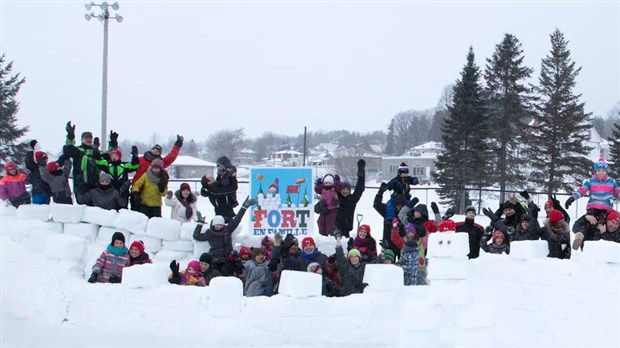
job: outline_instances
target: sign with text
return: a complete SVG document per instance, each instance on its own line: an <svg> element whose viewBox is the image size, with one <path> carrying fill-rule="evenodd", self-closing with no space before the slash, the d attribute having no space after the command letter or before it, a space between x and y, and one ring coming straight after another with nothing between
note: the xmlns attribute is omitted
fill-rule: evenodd
<svg viewBox="0 0 620 348"><path fill-rule="evenodd" d="M312 234L313 225L313 168L301 167L258 167L250 169L250 196L259 202L249 211L251 217L250 222L250 230L253 235L272 235L276 233L283 235L290 233L294 235L305 235Z"/></svg>

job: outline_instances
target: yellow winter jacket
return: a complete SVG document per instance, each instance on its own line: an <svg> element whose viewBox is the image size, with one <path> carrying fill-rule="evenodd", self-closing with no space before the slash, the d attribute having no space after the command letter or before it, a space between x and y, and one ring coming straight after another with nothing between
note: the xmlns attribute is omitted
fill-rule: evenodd
<svg viewBox="0 0 620 348"><path fill-rule="evenodd" d="M151 207L162 207L162 197L165 196L168 190L167 184L163 192L159 191L157 184L152 181L148 178L148 173L144 173L133 185L132 188L132 192L141 192L140 200L141 204Z"/></svg>

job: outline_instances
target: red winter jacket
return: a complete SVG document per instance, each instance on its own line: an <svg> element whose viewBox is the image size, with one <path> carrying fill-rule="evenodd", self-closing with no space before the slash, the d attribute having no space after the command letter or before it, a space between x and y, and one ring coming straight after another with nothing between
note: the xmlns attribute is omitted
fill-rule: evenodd
<svg viewBox="0 0 620 348"><path fill-rule="evenodd" d="M150 160L142 156L139 159L139 167L136 172L132 180L132 186L149 168L152 160L156 158L151 155L149 150L144 154L151 159ZM170 166L176 159L180 151L180 147L175 144L171 150L165 157L161 158L164 164L164 169Z"/></svg>

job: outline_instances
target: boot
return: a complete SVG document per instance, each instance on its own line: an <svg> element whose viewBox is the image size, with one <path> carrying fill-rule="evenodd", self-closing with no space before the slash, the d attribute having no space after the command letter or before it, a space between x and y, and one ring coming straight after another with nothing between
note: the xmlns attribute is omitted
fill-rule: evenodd
<svg viewBox="0 0 620 348"><path fill-rule="evenodd" d="M573 250L577 250L581 247L584 237L583 233L579 232L578 231L575 235L575 237L572 244L572 248Z"/></svg>

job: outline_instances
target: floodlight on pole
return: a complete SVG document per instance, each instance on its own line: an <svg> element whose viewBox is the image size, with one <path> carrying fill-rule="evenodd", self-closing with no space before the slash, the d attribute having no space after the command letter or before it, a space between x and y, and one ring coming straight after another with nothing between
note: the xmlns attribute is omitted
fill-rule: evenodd
<svg viewBox="0 0 620 348"><path fill-rule="evenodd" d="M96 18L103 23L104 34L103 37L103 62L102 85L102 103L101 126L101 144L105 147L107 144L107 96L108 84L107 80L108 74L108 25L110 19L114 19L119 23L123 22L123 17L117 14L111 17L109 9L118 10L120 6L117 2L110 5L106 2L99 3L91 2L84 5L88 12L93 7L98 7L101 9L101 13L97 15L92 12L85 14L85 19L89 22L92 18Z"/></svg>

